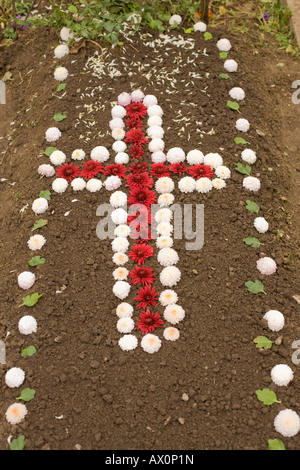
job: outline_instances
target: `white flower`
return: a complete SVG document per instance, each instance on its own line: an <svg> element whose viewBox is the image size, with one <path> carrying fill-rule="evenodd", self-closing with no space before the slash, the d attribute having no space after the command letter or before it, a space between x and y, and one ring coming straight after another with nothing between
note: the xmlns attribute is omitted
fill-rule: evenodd
<svg viewBox="0 0 300 470"><path fill-rule="evenodd" d="M53 166L49 164L41 164L38 168L38 174L43 175L41 176L51 177L55 175L55 170Z"/></svg>
<svg viewBox="0 0 300 470"><path fill-rule="evenodd" d="M29 315L25 315L19 320L18 327L19 331L21 334L28 335L36 332L37 330L37 322L35 318L33 316Z"/></svg>
<svg viewBox="0 0 300 470"><path fill-rule="evenodd" d="M219 39L217 43L217 48L221 51L228 52L231 48L231 44L229 40L227 39Z"/></svg>
<svg viewBox="0 0 300 470"><path fill-rule="evenodd" d="M226 183L224 179L219 178L215 178L212 180L212 184L214 188L218 190L222 189L226 187Z"/></svg>
<svg viewBox="0 0 300 470"><path fill-rule="evenodd" d="M161 117L156 115L154 115L148 118L147 124L149 127L154 126L162 126L162 124L163 122Z"/></svg>
<svg viewBox="0 0 300 470"><path fill-rule="evenodd" d="M61 131L56 127L51 127L49 128L48 128L45 134L45 139L46 137L47 142L54 142L58 140L61 136Z"/></svg>
<svg viewBox="0 0 300 470"><path fill-rule="evenodd" d="M127 280L127 279L129 272L126 268L122 267L117 267L113 272L113 276L116 281L123 281Z"/></svg>
<svg viewBox="0 0 300 470"><path fill-rule="evenodd" d="M25 290L29 289L34 285L35 281L35 274L26 270L18 275L18 284L20 288Z"/></svg>
<svg viewBox="0 0 300 470"><path fill-rule="evenodd" d="M132 102L141 102L144 98L145 97L144 93L140 90L136 90L131 93L131 98Z"/></svg>
<svg viewBox="0 0 300 470"><path fill-rule="evenodd" d="M69 54L69 47L65 44L60 44L62 45L58 45L54 50L54 57L59 59L63 57L68 54Z"/></svg>
<svg viewBox="0 0 300 470"><path fill-rule="evenodd" d="M54 72L54 78L58 81L65 81L68 76L68 70L64 67L57 67Z"/></svg>
<svg viewBox="0 0 300 470"><path fill-rule="evenodd" d="M231 174L230 169L228 167L221 165L217 167L215 171L216 176L222 179L226 179L230 178Z"/></svg>
<svg viewBox="0 0 300 470"><path fill-rule="evenodd" d="M27 414L27 406L22 403L18 403L16 402L9 406L5 414L7 422L14 425L19 423L24 419Z"/></svg>
<svg viewBox="0 0 300 470"><path fill-rule="evenodd" d="M268 223L264 217L256 217L254 221L254 226L259 233L263 233L267 232L269 228L269 224Z"/></svg>
<svg viewBox="0 0 300 470"><path fill-rule="evenodd" d="M120 118L113 118L113 119L109 121L109 126L112 131L116 129L124 129L125 125L124 121Z"/></svg>
<svg viewBox="0 0 300 470"><path fill-rule="evenodd" d="M178 296L176 292L174 290L170 289L165 289L167 290L162 291L159 297L159 300L162 306L166 307L168 305L176 304L176 303L178 300Z"/></svg>
<svg viewBox="0 0 300 470"><path fill-rule="evenodd" d="M121 252L125 253L128 249L129 245L127 238L123 237L115 237L111 243L112 247L112 250L115 252Z"/></svg>
<svg viewBox="0 0 300 470"><path fill-rule="evenodd" d="M213 185L212 181L208 178L206 177L202 177L197 180L196 181L196 190L201 193L206 193L210 191L212 189Z"/></svg>
<svg viewBox="0 0 300 470"><path fill-rule="evenodd" d="M171 193L174 189L175 186L174 183L170 177L160 177L162 178L158 178L155 184L155 190L159 193Z"/></svg>
<svg viewBox="0 0 300 470"><path fill-rule="evenodd" d="M116 140L122 140L125 136L125 131L121 128L115 128L117 129L113 129L112 133L112 137Z"/></svg>
<svg viewBox="0 0 300 470"><path fill-rule="evenodd" d="M83 178L79 177L75 178L71 181L71 185L74 191L80 191L86 188L86 182Z"/></svg>
<svg viewBox="0 0 300 470"><path fill-rule="evenodd" d="M221 156L217 153L209 153L205 155L204 160L204 164L207 165L211 166L211 168L215 169L220 166L223 165L223 160Z"/></svg>
<svg viewBox="0 0 300 470"><path fill-rule="evenodd" d="M30 237L27 243L30 250L34 251L42 248L46 242L46 240L44 236L36 234Z"/></svg>
<svg viewBox="0 0 300 470"><path fill-rule="evenodd" d="M172 16L171 16L169 20L169 24L172 26L173 25L179 25L182 21L182 17L180 15L176 14Z"/></svg>
<svg viewBox="0 0 300 470"><path fill-rule="evenodd" d="M123 152L119 152L115 157L115 163L118 164L124 164L126 165L129 161L129 155L127 153Z"/></svg>
<svg viewBox="0 0 300 470"><path fill-rule="evenodd" d="M180 333L178 329L174 327L168 327L164 329L163 335L165 339L170 341L174 341L178 339L180 335Z"/></svg>
<svg viewBox="0 0 300 470"><path fill-rule="evenodd" d="M243 89L239 87L233 87L229 92L229 96L233 99L237 101L241 101L244 100L245 96L245 93Z"/></svg>
<svg viewBox="0 0 300 470"><path fill-rule="evenodd" d="M127 147L126 143L123 141L115 141L112 146L113 149L116 153L125 152L125 151Z"/></svg>
<svg viewBox="0 0 300 470"><path fill-rule="evenodd" d="M103 146L97 146L93 148L91 152L91 159L98 162L103 162L109 159L109 152L107 148Z"/></svg>
<svg viewBox="0 0 300 470"><path fill-rule="evenodd" d="M236 61L232 59L227 59L224 63L224 68L229 72L236 72L238 68L238 65Z"/></svg>
<svg viewBox="0 0 300 470"><path fill-rule="evenodd" d="M120 266L126 264L127 261L128 263L128 257L125 253L121 252L116 252L115 254L114 252L113 259L112 257L114 263Z"/></svg>
<svg viewBox="0 0 300 470"><path fill-rule="evenodd" d="M129 283L125 281L118 281L114 284L113 288L113 292L115 296L121 299L122 299L126 298L129 294L130 290L131 287Z"/></svg>
<svg viewBox="0 0 300 470"><path fill-rule="evenodd" d="M175 266L168 266L163 269L160 274L160 281L164 286L168 287L172 287L178 283L181 277L181 273L179 269Z"/></svg>
<svg viewBox="0 0 300 470"><path fill-rule="evenodd" d="M243 187L251 191L257 192L260 188L261 184L260 185L260 181L258 178L250 176L248 176L243 179Z"/></svg>
<svg viewBox="0 0 300 470"><path fill-rule="evenodd" d="M116 191L112 193L110 197L110 205L116 208L124 206L127 204L127 195L125 192L121 191Z"/></svg>
<svg viewBox="0 0 300 470"><path fill-rule="evenodd" d="M161 151L157 151L153 153L152 152L151 159L153 163L162 163L166 161L166 155Z"/></svg>
<svg viewBox="0 0 300 470"><path fill-rule="evenodd" d="M242 160L250 164L251 164L255 163L257 156L256 158L256 154L253 150L249 149L246 149L242 151L241 156Z"/></svg>
<svg viewBox="0 0 300 470"><path fill-rule="evenodd" d="M65 192L68 186L68 182L66 179L62 178L56 178L52 183L52 189L56 192L61 194L61 193Z"/></svg>
<svg viewBox="0 0 300 470"><path fill-rule="evenodd" d="M152 105L147 108L147 113L149 117L156 116L162 117L163 115L163 111L160 105L154 104L156 105Z"/></svg>
<svg viewBox="0 0 300 470"><path fill-rule="evenodd" d="M130 334L126 334L121 338L119 340L119 345L122 350L127 351L132 350L136 348L138 344L138 340L137 339L134 335Z"/></svg>
<svg viewBox="0 0 300 470"><path fill-rule="evenodd" d="M116 309L116 313L119 318L130 317L132 317L134 309L133 309L132 305L126 302L123 302L119 304Z"/></svg>
<svg viewBox="0 0 300 470"><path fill-rule="evenodd" d="M154 335L155 334L148 333L142 338L141 342L141 346L144 351L150 354L152 354L156 352L160 349L161 345L161 341L158 336Z"/></svg>
<svg viewBox="0 0 300 470"><path fill-rule="evenodd" d="M160 126L151 126L147 128L147 132L148 136L152 139L157 138L162 139L164 136L164 131L162 127Z"/></svg>
<svg viewBox="0 0 300 470"><path fill-rule="evenodd" d="M173 204L175 198L173 194L169 193L164 193L160 195L158 199L158 203L161 207L164 206L169 206Z"/></svg>
<svg viewBox="0 0 300 470"><path fill-rule="evenodd" d="M285 409L280 411L277 415L274 420L274 424L276 431L286 437L292 437L299 433L300 427L300 419L297 413L290 409Z"/></svg>
<svg viewBox="0 0 300 470"><path fill-rule="evenodd" d="M206 32L207 28L207 25L203 22L199 21L194 24L194 31L205 32Z"/></svg>
<svg viewBox="0 0 300 470"><path fill-rule="evenodd" d="M128 317L122 317L124 318L120 318L117 323L117 330L121 333L129 333L133 330L134 326L134 322L132 318Z"/></svg>
<svg viewBox="0 0 300 470"><path fill-rule="evenodd" d="M105 180L104 185L107 190L112 191L117 189L122 185L122 181L120 177L115 175L111 175Z"/></svg>
<svg viewBox="0 0 300 470"><path fill-rule="evenodd" d="M204 156L202 152L199 150L196 149L189 151L187 155L187 161L189 165L202 164L204 160Z"/></svg>
<svg viewBox="0 0 300 470"><path fill-rule="evenodd" d="M171 266L176 264L179 260L178 254L177 253L174 249L170 248L162 248L158 253L157 258L158 262L163 266Z"/></svg>
<svg viewBox="0 0 300 470"><path fill-rule="evenodd" d="M163 151L164 149L165 144L163 140L158 138L154 138L149 142L148 147L150 152L153 153L160 151Z"/></svg>
<svg viewBox="0 0 300 470"><path fill-rule="evenodd" d="M171 209L167 208L163 208L161 209L160 209L156 212L154 217L156 222L158 223L163 222L169 222L171 221L173 217L173 213Z"/></svg>
<svg viewBox="0 0 300 470"><path fill-rule="evenodd" d="M196 187L196 183L195 179L189 176L185 176L179 180L178 185L179 190L184 193L189 193L194 191Z"/></svg>
<svg viewBox="0 0 300 470"><path fill-rule="evenodd" d="M130 234L131 230L129 226L127 225L122 224L120 225L119 225L115 228L114 233L116 237L128 237Z"/></svg>
<svg viewBox="0 0 300 470"><path fill-rule="evenodd" d="M261 274L268 275L274 274L276 272L277 268L276 262L271 258L269 257L263 257L258 260L256 264L257 265L257 269L259 270Z"/></svg>
<svg viewBox="0 0 300 470"><path fill-rule="evenodd" d="M118 105L125 107L131 103L131 95L125 92L124 92L120 94L117 99L118 103Z"/></svg>
<svg viewBox="0 0 300 470"><path fill-rule="evenodd" d="M279 364L275 366L274 366L271 371L271 378L274 383L279 386L287 386L293 378L294 376L292 369L287 365L283 364Z"/></svg>
<svg viewBox="0 0 300 470"><path fill-rule="evenodd" d="M66 160L67 157L66 157L65 153L59 150L56 150L52 152L50 156L50 160L53 165L58 166L62 165Z"/></svg>
<svg viewBox="0 0 300 470"><path fill-rule="evenodd" d="M146 95L143 100L143 102L144 106L149 107L155 105L157 105L158 101L156 97L153 95Z"/></svg>
<svg viewBox="0 0 300 470"><path fill-rule="evenodd" d="M156 239L156 246L160 249L164 248L168 248L172 246L173 244L173 240L170 236L166 235L168 236L161 236Z"/></svg>
<svg viewBox="0 0 300 470"><path fill-rule="evenodd" d="M235 124L236 129L242 132L248 132L250 125L249 121L243 118L241 118L236 121L236 126Z"/></svg>
<svg viewBox="0 0 300 470"><path fill-rule="evenodd" d="M279 331L284 327L285 323L284 315L279 311L275 310L269 310L264 316L263 318L267 321L269 329L273 331Z"/></svg>
<svg viewBox="0 0 300 470"><path fill-rule="evenodd" d="M185 153L182 149L178 147L173 147L175 148L171 148L167 153L167 161L171 163L183 162L185 159Z"/></svg>
<svg viewBox="0 0 300 470"><path fill-rule="evenodd" d="M126 110L123 106L117 105L112 108L111 113L113 119L116 118L123 119L126 115Z"/></svg>
<svg viewBox="0 0 300 470"><path fill-rule="evenodd" d="M126 224L128 215L127 211L125 209L118 207L118 208L113 211L112 210L111 217L112 221L117 225L122 224Z"/></svg>
<svg viewBox="0 0 300 470"><path fill-rule="evenodd" d="M72 153L71 158L74 160L83 160L85 157L85 152L81 149L75 149Z"/></svg>
<svg viewBox="0 0 300 470"><path fill-rule="evenodd" d="M167 305L164 311L164 317L169 323L176 324L183 320L185 316L185 312L183 308L180 306L176 304L169 304L171 305Z"/></svg>
<svg viewBox="0 0 300 470"><path fill-rule="evenodd" d="M13 367L6 372L5 378L5 382L8 387L12 388L16 388L18 387L24 382L25 378L25 373L21 368L17 367Z"/></svg>
<svg viewBox="0 0 300 470"><path fill-rule="evenodd" d="M67 42L68 40L73 38L73 36L74 36L72 32L70 32L70 29L66 27L63 27L60 32L60 36L62 40Z"/></svg>
<svg viewBox="0 0 300 470"><path fill-rule="evenodd" d="M90 192L96 192L100 190L102 188L102 184L101 180L95 178L91 178L91 179L87 181L86 185L86 189Z"/></svg>
<svg viewBox="0 0 300 470"><path fill-rule="evenodd" d="M173 231L173 227L170 223L166 222L162 222L158 224L156 228L158 234L164 236L169 236L171 235Z"/></svg>
<svg viewBox="0 0 300 470"><path fill-rule="evenodd" d="M48 209L48 200L42 197L38 197L40 198L35 199L32 204L32 209L35 214L41 214L47 211Z"/></svg>

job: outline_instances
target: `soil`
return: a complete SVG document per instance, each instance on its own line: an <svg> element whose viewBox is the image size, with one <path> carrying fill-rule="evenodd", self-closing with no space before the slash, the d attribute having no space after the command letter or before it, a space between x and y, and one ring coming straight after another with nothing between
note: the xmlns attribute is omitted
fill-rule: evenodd
<svg viewBox="0 0 300 470"><path fill-rule="evenodd" d="M299 122L300 107L292 103L292 82L299 78L299 63L278 49L270 37L269 48L259 48L259 38L254 25L252 35L236 33L226 24L211 27L213 41L205 41L201 33L190 36L196 43L193 51L173 44L153 48L146 43L158 38L157 33L147 32L131 41L125 39L123 48L112 49L106 44L87 43L78 53L59 60L53 59L53 49L60 41L58 32L50 29L25 30L13 46L0 48L1 61L0 76L10 70L13 80L7 82L7 105L1 107L1 179L1 230L0 337L6 343L7 363L0 366L2 403L0 449L8 449L7 437L25 434L27 450L122 450L266 450L270 439L282 439L288 450L300 449L300 434L292 438L284 438L274 430L274 418L281 409L290 408L299 413L300 370L291 360L293 341L300 339L299 307L293 296L299 295L299 211L298 183L300 133L295 132ZM60 196L51 190L51 179L40 178L36 171L39 165L47 162L45 132L53 124L52 117L57 112L65 113L68 118L57 124L63 134L57 146L69 156L75 148L83 148L88 155L95 145L112 146L113 140L107 131L112 104L121 92L138 89L157 96L164 111L165 147L182 147L185 152L197 147L205 153L220 152L232 175L225 189L204 195L180 193L176 185L174 201L184 203L203 203L205 208L205 242L201 251L185 251L185 240L175 240L182 277L175 289L187 314L180 326L180 339L174 343L165 341L157 354L147 354L140 347L125 354L118 345L115 309L119 302L113 294L111 241L96 238L97 206L109 201L109 193L104 189L97 193L76 193L70 188ZM50 209L47 214L48 224L39 231L48 240L41 253L47 263L33 268L37 276L35 287L43 296L33 308L19 307L24 296L17 284L17 275L25 270L31 255L26 244L36 219L30 206L41 190L47 189L51 191ZM258 193L251 193L242 188L243 176L235 170L234 162L239 161L243 146L235 144L235 120L240 117L248 119L252 126L245 137L258 157L251 174L260 178L262 186ZM27 404L28 414L22 424L11 426L5 420L5 410L20 395L5 385L4 376L8 368L17 366L25 369L26 379L22 387L34 388L37 396ZM226 81L218 76L224 69L215 43L221 37L229 38L233 46L229 57L237 60L240 68ZM291 365L295 379L286 387L278 387L270 379L270 369L279 362ZM253 226L254 215L244 208L247 198L255 201L270 224L270 231L258 235ZM284 329L276 334L269 329L261 317L270 309L283 311L286 321ZM229 89L240 85L247 93L239 114L226 106ZM68 68L66 95L59 100L53 75L54 67L59 64ZM25 313L34 315L38 323L38 332L28 337L18 333L18 321ZM276 274L267 277L259 274L255 262L264 255L274 258L278 266ZM274 389L280 402L267 407L258 400L255 391L264 388ZM97 52L104 65L104 73L97 77L86 61ZM257 279L264 283L266 295L248 293L244 282ZM258 350L252 340L263 334L274 342L270 350ZM256 235L263 245L259 248L245 246L243 238ZM38 351L33 357L22 358L19 353L32 343ZM108 72L112 60L122 76L112 78ZM162 77L163 69L168 78L176 65L175 85ZM150 75L146 78L138 64L149 64ZM155 258L149 264L158 273L160 268ZM133 288L128 301L133 303L137 290ZM189 71L202 75L192 80ZM134 330L140 340L142 332ZM172 30L171 37L181 34ZM186 116L190 121L177 121ZM156 332L162 338L162 329Z"/></svg>

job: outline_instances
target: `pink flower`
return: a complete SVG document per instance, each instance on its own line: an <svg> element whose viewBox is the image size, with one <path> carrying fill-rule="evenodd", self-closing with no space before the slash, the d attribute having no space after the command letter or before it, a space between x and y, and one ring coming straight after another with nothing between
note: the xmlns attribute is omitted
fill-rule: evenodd
<svg viewBox="0 0 300 470"><path fill-rule="evenodd" d="M257 261L257 268L260 272L261 274L270 275L276 272L277 268L277 266L275 262L272 258L267 257L263 257Z"/></svg>

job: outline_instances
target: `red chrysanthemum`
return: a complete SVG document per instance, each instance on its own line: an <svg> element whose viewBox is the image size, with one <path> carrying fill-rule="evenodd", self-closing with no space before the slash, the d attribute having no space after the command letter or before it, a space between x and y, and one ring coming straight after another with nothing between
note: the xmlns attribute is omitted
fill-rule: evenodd
<svg viewBox="0 0 300 470"><path fill-rule="evenodd" d="M127 224L131 227L136 227L138 223L146 227L152 223L152 216L151 212L146 206L139 204L138 205L134 204L129 206L129 214L127 218Z"/></svg>
<svg viewBox="0 0 300 470"><path fill-rule="evenodd" d="M137 266L132 270L131 270L129 274L131 278L131 283L135 285L140 283L144 285L148 285L153 283L154 282L154 278L153 269L145 266L141 267Z"/></svg>
<svg viewBox="0 0 300 470"><path fill-rule="evenodd" d="M152 332L156 329L154 328L160 327L163 325L163 321L161 320L159 312L153 313L152 314L149 310L145 310L147 311L142 312L139 318L138 324L137 328L141 330L143 334L147 334Z"/></svg>
<svg viewBox="0 0 300 470"><path fill-rule="evenodd" d="M214 173L212 169L209 165L200 164L196 164L188 169L189 174L193 177L197 178L198 179L204 177L211 179Z"/></svg>
<svg viewBox="0 0 300 470"><path fill-rule="evenodd" d="M156 176L159 178L162 177L170 177L169 168L162 163L153 163L152 166L151 175Z"/></svg>
<svg viewBox="0 0 300 470"><path fill-rule="evenodd" d="M126 116L130 118L143 118L146 116L147 112L147 108L143 103L139 102L135 102L126 106Z"/></svg>
<svg viewBox="0 0 300 470"><path fill-rule="evenodd" d="M145 134L143 133L141 129L137 128L133 128L127 132L125 138L125 142L128 143L132 143L141 146L149 142L148 139L145 138Z"/></svg>
<svg viewBox="0 0 300 470"><path fill-rule="evenodd" d="M125 165L119 164L109 164L111 165L107 165L103 170L103 173L106 175L110 175L119 176L120 178L124 177L126 173L126 169Z"/></svg>
<svg viewBox="0 0 300 470"><path fill-rule="evenodd" d="M187 172L187 168L184 163L180 163L179 162L171 164L169 168L171 172L175 173L180 175Z"/></svg>
<svg viewBox="0 0 300 470"><path fill-rule="evenodd" d="M148 172L143 172L145 173L139 173L131 174L126 177L126 186L129 186L131 189L136 188L151 188L153 184L153 179L149 177Z"/></svg>
<svg viewBox="0 0 300 470"><path fill-rule="evenodd" d="M130 166L130 171L133 173L138 173L145 172L148 168L148 166L146 162L138 162Z"/></svg>
<svg viewBox="0 0 300 470"><path fill-rule="evenodd" d="M143 127L143 123L141 121L138 117L130 117L130 119L127 119L126 122L127 127L132 128L139 128Z"/></svg>
<svg viewBox="0 0 300 470"><path fill-rule="evenodd" d="M83 168L81 172L81 176L85 179L89 179L93 178L99 173L103 171L102 163L93 160L89 160L83 164Z"/></svg>
<svg viewBox="0 0 300 470"><path fill-rule="evenodd" d="M140 145L136 144L134 144L128 151L134 160L135 158L137 159L141 158L145 153Z"/></svg>
<svg viewBox="0 0 300 470"><path fill-rule="evenodd" d="M152 256L154 252L153 248L149 245L145 244L137 244L139 245L134 245L128 256L136 263L139 265L144 263L146 259Z"/></svg>
<svg viewBox="0 0 300 470"><path fill-rule="evenodd" d="M156 195L154 191L150 190L147 188L143 188L137 187L139 188L133 188L128 198L129 205L130 204L138 204L146 206L148 208L153 204L156 202Z"/></svg>
<svg viewBox="0 0 300 470"><path fill-rule="evenodd" d="M63 178L70 182L75 178L76 178L80 175L81 169L77 166L72 164L66 163L65 164L59 167L56 171L56 176L60 178Z"/></svg>
<svg viewBox="0 0 300 470"><path fill-rule="evenodd" d="M136 306L140 309L145 309L150 306L154 306L157 305L157 300L158 294L155 289L155 287L147 286L139 290L137 296L133 299L139 301L140 303Z"/></svg>

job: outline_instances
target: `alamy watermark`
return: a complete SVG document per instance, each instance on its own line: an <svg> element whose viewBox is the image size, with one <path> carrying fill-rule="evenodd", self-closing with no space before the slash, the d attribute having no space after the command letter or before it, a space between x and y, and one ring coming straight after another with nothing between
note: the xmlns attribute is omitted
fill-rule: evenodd
<svg viewBox="0 0 300 470"><path fill-rule="evenodd" d="M296 105L300 103L300 80L295 80L292 84L292 88L294 89L295 87L296 91L292 94L292 100L293 104L297 104Z"/></svg>

